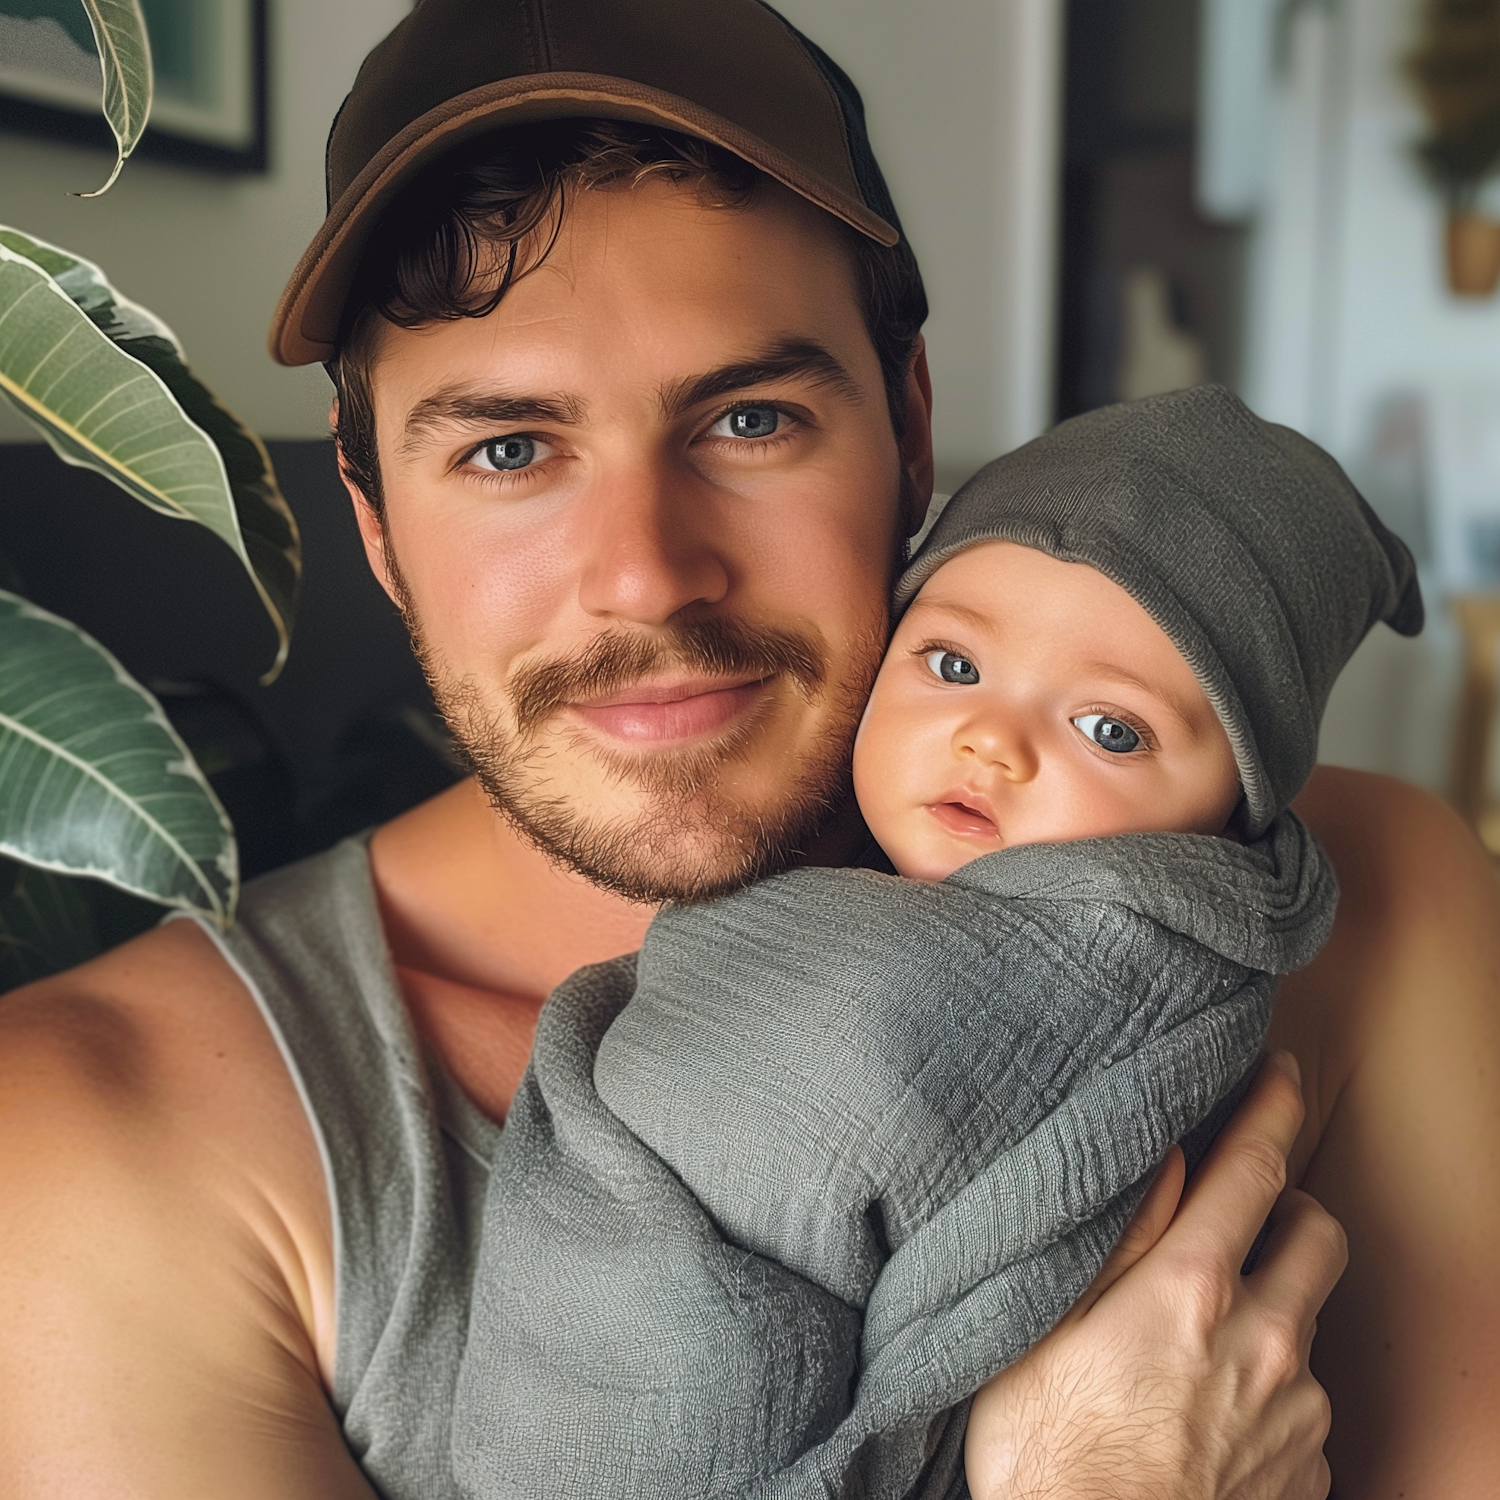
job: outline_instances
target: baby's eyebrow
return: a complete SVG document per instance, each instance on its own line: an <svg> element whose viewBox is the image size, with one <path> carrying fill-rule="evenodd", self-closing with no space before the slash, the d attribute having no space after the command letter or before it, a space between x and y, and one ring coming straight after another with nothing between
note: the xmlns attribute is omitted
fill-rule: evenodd
<svg viewBox="0 0 1500 1500"><path fill-rule="evenodd" d="M1199 728L1177 696L1159 684L1155 684L1113 663L1098 662L1090 665L1087 670L1090 674L1111 680L1120 684L1137 688L1161 704L1190 732L1196 735Z"/></svg>
<svg viewBox="0 0 1500 1500"><path fill-rule="evenodd" d="M989 629L993 627L994 620L980 611L959 603L919 596L908 609L908 615L920 611L928 612L937 611L961 620L977 629Z"/></svg>

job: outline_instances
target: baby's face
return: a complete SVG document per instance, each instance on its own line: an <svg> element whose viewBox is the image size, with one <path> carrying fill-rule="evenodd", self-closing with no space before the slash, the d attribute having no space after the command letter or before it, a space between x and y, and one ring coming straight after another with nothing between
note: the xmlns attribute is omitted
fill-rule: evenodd
<svg viewBox="0 0 1500 1500"><path fill-rule="evenodd" d="M995 541L970 548L937 569L905 614L887 651L853 751L855 788L866 823L901 875L938 881L980 855L1008 846L1149 831L1222 833L1240 797L1238 774L1226 735L1194 674L1165 633L1121 587L1086 565L1062 562L1020 545Z"/></svg>

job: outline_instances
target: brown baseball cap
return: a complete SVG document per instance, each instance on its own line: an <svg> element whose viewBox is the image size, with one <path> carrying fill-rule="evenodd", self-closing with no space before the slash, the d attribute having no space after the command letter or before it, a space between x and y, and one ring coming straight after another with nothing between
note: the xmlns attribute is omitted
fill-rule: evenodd
<svg viewBox="0 0 1500 1500"><path fill-rule="evenodd" d="M859 93L838 65L761 0L423 0L367 57L333 125L326 150L328 215L286 286L274 317L269 349L279 364L300 365L333 358L347 300L361 256L382 215L402 189L434 159L475 135L509 124L582 117L628 120L674 129L721 146L883 245L900 241L899 222L868 142Z"/></svg>

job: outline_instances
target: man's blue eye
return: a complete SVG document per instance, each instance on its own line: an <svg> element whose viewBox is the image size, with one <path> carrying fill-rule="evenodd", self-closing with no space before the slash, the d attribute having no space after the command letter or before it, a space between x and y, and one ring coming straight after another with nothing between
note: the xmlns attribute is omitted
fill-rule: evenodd
<svg viewBox="0 0 1500 1500"><path fill-rule="evenodd" d="M764 438L776 432L780 423L780 412L773 406L751 406L739 408L727 414L725 420L730 435L744 439Z"/></svg>
<svg viewBox="0 0 1500 1500"><path fill-rule="evenodd" d="M945 682L963 685L977 685L980 680L978 670L970 660L954 652L943 650L934 650L927 653L925 659L930 670Z"/></svg>
<svg viewBox="0 0 1500 1500"><path fill-rule="evenodd" d="M480 451L484 466L501 471L512 471L526 468L535 461L537 444L534 439L521 435L514 435L486 443Z"/></svg>
<svg viewBox="0 0 1500 1500"><path fill-rule="evenodd" d="M1137 749L1141 744L1141 737L1133 728L1119 720L1102 714L1087 714L1072 719L1073 724L1087 737L1096 744L1113 753L1128 753Z"/></svg>

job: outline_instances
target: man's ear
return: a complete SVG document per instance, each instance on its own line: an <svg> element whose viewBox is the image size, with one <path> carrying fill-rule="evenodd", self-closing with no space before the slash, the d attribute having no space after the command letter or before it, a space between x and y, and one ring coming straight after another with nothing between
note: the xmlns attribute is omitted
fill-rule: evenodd
<svg viewBox="0 0 1500 1500"><path fill-rule="evenodd" d="M401 605L393 584L388 558L385 525L371 502L351 476L346 466L342 449L335 438L338 473L353 505L354 515L369 565L376 579L393 602ZM337 421L337 402L335 401L331 414L331 422L336 431Z"/></svg>
<svg viewBox="0 0 1500 1500"><path fill-rule="evenodd" d="M931 423L933 399L931 379L925 352L925 340L918 335L905 383L905 419L900 451L904 481L902 488L903 513L900 519L904 537L914 535L924 522L934 489L935 475Z"/></svg>

